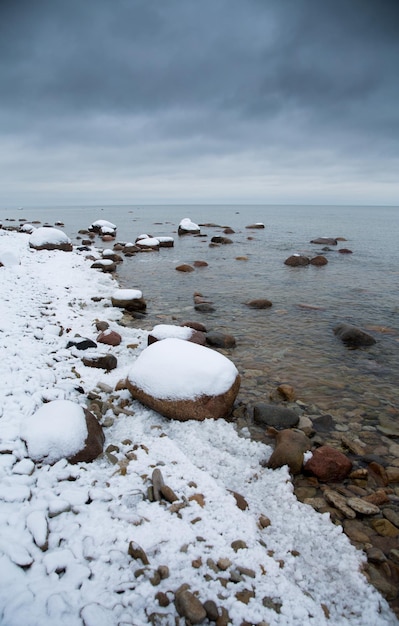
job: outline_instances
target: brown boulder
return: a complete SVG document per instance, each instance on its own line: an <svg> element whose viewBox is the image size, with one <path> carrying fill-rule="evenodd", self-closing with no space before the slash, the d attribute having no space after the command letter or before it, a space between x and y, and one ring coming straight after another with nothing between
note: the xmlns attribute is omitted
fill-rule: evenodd
<svg viewBox="0 0 399 626"><path fill-rule="evenodd" d="M107 371L117 368L117 360L115 356L111 354L107 354L105 355L101 355L89 357L83 357L82 361L84 365L88 367L104 369Z"/></svg>
<svg viewBox="0 0 399 626"><path fill-rule="evenodd" d="M182 272L188 273L189 272L193 272L194 270L194 269L191 265L187 264L183 264L176 266L175 270Z"/></svg>
<svg viewBox="0 0 399 626"><path fill-rule="evenodd" d="M91 462L103 452L103 446L105 439L102 427L101 426L94 415L86 409L84 409L86 424L88 433L85 441L84 448L72 457L69 458L69 462L73 464L84 462Z"/></svg>
<svg viewBox="0 0 399 626"><path fill-rule="evenodd" d="M108 329L104 331L103 331L98 335L97 340L100 344L101 343L112 346L117 346L121 344L122 338L120 334L115 331L113 331Z"/></svg>
<svg viewBox="0 0 399 626"><path fill-rule="evenodd" d="M321 482L341 481L352 471L352 462L340 451L329 446L325 445L318 448L314 451L312 457L308 460L304 466L304 471L312 474L318 478Z"/></svg>
<svg viewBox="0 0 399 626"><path fill-rule="evenodd" d="M320 237L310 241L310 243L325 245L337 245L337 241L339 241L335 238L325 237Z"/></svg>
<svg viewBox="0 0 399 626"><path fill-rule="evenodd" d="M310 450L311 444L307 436L301 431L297 429L285 429L281 431L270 428L266 431L276 437L276 446L266 466L273 469L287 465L293 474L297 474L302 471L303 461L303 456L306 451Z"/></svg>
<svg viewBox="0 0 399 626"><path fill-rule="evenodd" d="M287 266L294 267L298 267L305 266L309 265L310 261L309 258L299 254L294 254L287 258L284 262Z"/></svg>
<svg viewBox="0 0 399 626"><path fill-rule="evenodd" d="M318 256L314 257L310 260L310 264L311 264L318 267L326 265L328 262L328 261L325 256L321 255L316 255Z"/></svg>
<svg viewBox="0 0 399 626"><path fill-rule="evenodd" d="M350 324L342 323L334 327L333 331L336 336L344 343L350 347L370 346L376 343L376 340L368 333L362 329Z"/></svg>
<svg viewBox="0 0 399 626"><path fill-rule="evenodd" d="M134 398L150 408L167 417L181 421L186 421L192 419L200 421L209 418L215 419L229 416L240 386L240 377L233 363L221 354L209 348L176 338L168 338L151 344L143 351L133 364L126 381L127 387Z"/></svg>
<svg viewBox="0 0 399 626"><path fill-rule="evenodd" d="M266 299L262 298L264 299L256 299L249 301L245 303L248 307L256 309L262 309L269 308L272 306L272 302L270 300Z"/></svg>

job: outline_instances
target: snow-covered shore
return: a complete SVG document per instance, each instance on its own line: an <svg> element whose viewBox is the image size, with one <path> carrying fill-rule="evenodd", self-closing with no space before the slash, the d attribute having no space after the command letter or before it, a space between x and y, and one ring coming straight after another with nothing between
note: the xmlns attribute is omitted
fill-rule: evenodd
<svg viewBox="0 0 399 626"><path fill-rule="evenodd" d="M134 415L108 413L114 424L105 429L106 446L114 446L112 455L104 455L91 463L71 465L63 459L51 466L31 463L20 435L25 422L46 401L65 398L86 406L88 393L94 389L105 402L108 396L97 383L115 388L147 342L147 333L140 329L120 327L117 322L122 313L111 305L111 295L117 285L109 275L91 269L83 253L29 250L29 235L0 230L0 253L7 251L5 267L0 267L0 338L2 354L0 369L0 622L5 626L45 626L55 624L97 626L109 625L176 624L175 594L185 583L202 604L211 599L219 610L226 609L231 624L326 625L390 626L398 622L386 603L360 572L364 558L327 516L296 500L286 468L271 471L260 464L270 456L272 448L237 435L233 425L222 420L184 423L170 421L132 401L128 407ZM122 336L122 343L111 350L118 360L118 367L110 372L83 366L81 352L65 345L76 334L96 340L95 319L107 320ZM174 504L153 502L146 496L155 467L161 469L165 482L179 498ZM249 507L241 511L232 492L243 495ZM113 393L115 403L130 398L127 390ZM148 564L131 547L137 545L144 551Z"/></svg>

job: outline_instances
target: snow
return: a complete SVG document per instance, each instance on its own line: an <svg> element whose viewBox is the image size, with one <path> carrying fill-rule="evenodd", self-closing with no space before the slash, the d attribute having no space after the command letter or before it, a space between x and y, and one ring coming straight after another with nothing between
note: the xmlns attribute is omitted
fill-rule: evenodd
<svg viewBox="0 0 399 626"><path fill-rule="evenodd" d="M187 326L180 326L169 324L160 324L153 327L151 331L151 335L157 339L162 340L168 338L178 338L186 340L190 339L193 333L193 329Z"/></svg>
<svg viewBox="0 0 399 626"><path fill-rule="evenodd" d="M99 228L100 229L105 228L114 231L117 229L117 226L110 222L106 220L101 220L101 219L96 221L91 224L90 228L93 229Z"/></svg>
<svg viewBox="0 0 399 626"><path fill-rule="evenodd" d="M35 246L40 246L44 245L49 244L57 245L67 243L71 243L70 238L62 231L56 228L50 227L41 227L35 229L30 236L30 243Z"/></svg>
<svg viewBox="0 0 399 626"><path fill-rule="evenodd" d="M189 231L198 231L200 230L199 226L196 223L192 222L190 218L184 218L180 221L179 226L183 229Z"/></svg>
<svg viewBox="0 0 399 626"><path fill-rule="evenodd" d="M26 442L30 458L34 460L42 460L47 463L53 463L65 457L71 457L78 453L83 447L88 433L84 411L81 406L69 400L57 400L45 404L36 411L33 415L28 417L22 427L21 438Z"/></svg>
<svg viewBox="0 0 399 626"><path fill-rule="evenodd" d="M155 342L142 351L130 369L128 376L129 380L148 394L161 399L170 399L179 400L207 396L215 396L223 394L233 385L238 373L237 368L227 357L209 348L178 338L169 337L160 341Z"/></svg>
<svg viewBox="0 0 399 626"><path fill-rule="evenodd" d="M173 601L174 592L186 582L201 601L211 600L228 611L231 625L267 623L271 626L390 626L399 623L387 604L361 572L365 558L330 519L296 500L287 467L274 470L263 467L273 449L239 435L234 425L223 420L198 422L173 422L131 400L127 390L112 391L112 404L130 409L116 415L110 406L103 417L111 422L105 430L106 446L114 445L112 455L104 454L93 462L71 465L63 458L53 464L32 463L21 434L40 409L53 401L68 401L88 407L87 394L94 389L102 403L111 398L103 389L115 387L153 346L146 347L148 332L116 324L123 312L109 305L117 283L108 275L91 270L81 251L68 254L46 250L39 255L29 249L29 235L6 231L0 237L0 251L12 249L21 264L1 267L0 336L4 358L0 361L0 623L5 626L103 626L143 625L151 623L184 625L184 618L178 618ZM65 348L70 335L96 338L95 319L104 319L124 337L121 345L111 349L119 361L117 369L107 372L82 365L82 353ZM148 499L152 473L156 466L179 499L173 505ZM127 553L131 541L144 549L149 565ZM162 360L153 372L153 385L169 375ZM231 491L239 492L249 504L245 511L238 508ZM247 589L255 594L245 605L236 594ZM172 603L162 608L155 595L162 591ZM152 345L165 348L173 340L181 348L182 340L168 338ZM271 523L263 529L258 523L261 515L267 516ZM227 571L216 567L220 559L227 559ZM48 325L61 329L59 333L43 332ZM165 579L158 576L167 564L170 573ZM183 378L183 387L188 393L189 381ZM50 433L42 431L42 444Z"/></svg>
<svg viewBox="0 0 399 626"><path fill-rule="evenodd" d="M116 300L126 301L130 301L143 298L142 291L137 289L115 289L112 293L112 298Z"/></svg>

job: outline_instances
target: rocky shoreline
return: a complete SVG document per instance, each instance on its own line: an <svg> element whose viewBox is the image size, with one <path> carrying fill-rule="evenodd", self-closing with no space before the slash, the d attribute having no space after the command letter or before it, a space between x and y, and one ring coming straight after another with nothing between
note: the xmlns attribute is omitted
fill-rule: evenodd
<svg viewBox="0 0 399 626"><path fill-rule="evenodd" d="M399 442L399 427L394 427L399 411L390 407L391 418L385 425L369 417L363 410L326 410L296 398L296 389L288 384L277 387L266 394L253 372L248 375L234 354L235 342L231 336L221 334L217 341L210 339L209 345L234 361L242 376L241 387L231 415L227 420L235 423L239 432L255 441L275 446L275 438L269 433L267 421L261 424L255 418L255 408L258 402L270 402L274 405L291 410L298 418L298 423L293 426L304 432L309 439L313 450L326 446L338 450L350 460L352 469L343 480L321 480L302 471L297 472L291 477L297 499L311 506L321 514L328 513L334 524L340 525L352 544L367 555L366 576L388 602L395 613L399 618ZM113 425L113 419L108 417L111 410L116 417L121 413L129 414L129 407L114 404L114 389L104 387L99 390L93 390L87 395L88 406L105 428ZM122 326L137 325L137 316L130 312L118 322ZM194 293L194 303L198 305L211 303ZM354 499L364 502L363 508L353 505ZM278 430L288 427L285 423L274 424ZM105 453L110 460L114 451L107 449ZM210 311L206 307L197 309L206 315ZM144 323L147 327L152 324L148 315Z"/></svg>

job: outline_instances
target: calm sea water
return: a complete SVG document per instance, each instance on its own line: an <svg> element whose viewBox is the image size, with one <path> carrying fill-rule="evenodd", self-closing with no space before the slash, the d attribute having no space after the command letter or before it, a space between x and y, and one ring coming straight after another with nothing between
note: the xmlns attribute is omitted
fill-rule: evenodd
<svg viewBox="0 0 399 626"><path fill-rule="evenodd" d="M264 396L265 400L278 383L287 382L294 386L300 399L320 406L324 409L349 411L359 408L371 422L399 405L399 274L397 244L399 229L399 207L229 206L163 206L65 207L0 210L0 220L37 220L51 224L58 220L64 223L63 229L76 243L79 229L88 227L94 220L105 219L117 224L119 241L134 241L139 234L174 236L174 248L128 257L118 268L117 277L122 286L142 289L148 308L147 318L136 323L147 329L158 323L177 323L188 320L202 321L208 328L234 334L238 346L229 353L243 377L241 395L246 402ZM288 268L283 262L296 251L313 256L321 252L321 246L310 244L310 240L320 236L343 237L347 240L325 253L329 263L323 267ZM376 345L366 349L349 350L333 335L333 327L342 320L367 329L377 340ZM201 226L201 237L177 237L177 226L184 216L199 224L215 224L220 226ZM199 292L214 303L215 311L210 314L195 312L193 305L193 292ZM233 244L209 247L211 237L223 234L223 226L234 228ZM209 266L187 274L176 271L175 267L182 262L191 264L196 260L205 260ZM269 298L273 303L272 308L262 311L249 309L244 302L256 298ZM266 226L261 230L249 230L245 226L260 221ZM336 249L349 248L354 254L339 254ZM97 239L98 247L111 247ZM245 256L246 261L236 259Z"/></svg>

